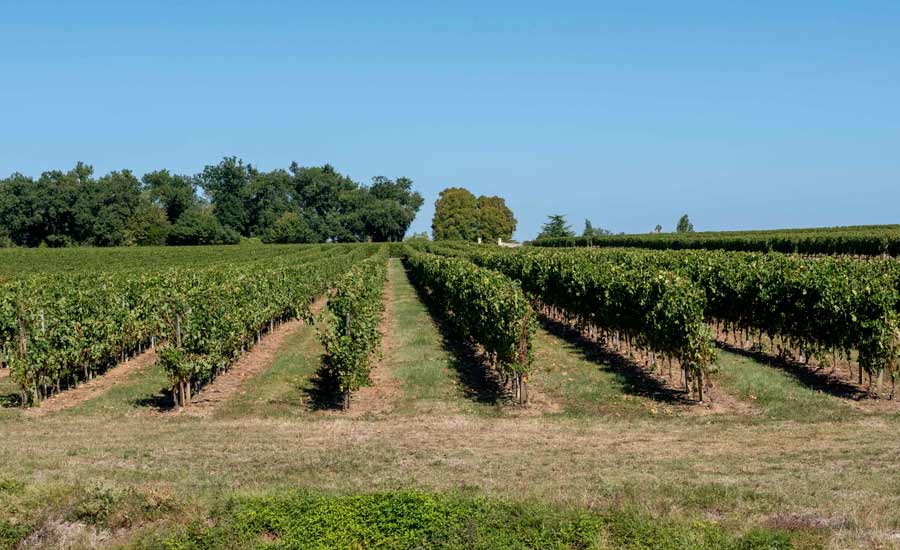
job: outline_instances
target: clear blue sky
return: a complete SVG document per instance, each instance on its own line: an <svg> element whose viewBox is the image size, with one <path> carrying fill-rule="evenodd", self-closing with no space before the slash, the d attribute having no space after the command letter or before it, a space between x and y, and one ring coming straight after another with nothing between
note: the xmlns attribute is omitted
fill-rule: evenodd
<svg viewBox="0 0 900 550"><path fill-rule="evenodd" d="M345 1L321 2L0 2L0 174L18 171L32 175L85 160L100 173L127 167L141 174L160 167L191 174L227 155L238 155L263 169L329 162L360 182L377 175L411 177L427 201L412 229L428 230L437 193L446 186L465 186L477 194L503 195L519 220L518 238L533 238L548 213L564 213L579 232L585 218L614 231L644 232L659 223L671 231L679 215L688 212L698 230L834 225L900 222L900 1L511 2Z"/></svg>

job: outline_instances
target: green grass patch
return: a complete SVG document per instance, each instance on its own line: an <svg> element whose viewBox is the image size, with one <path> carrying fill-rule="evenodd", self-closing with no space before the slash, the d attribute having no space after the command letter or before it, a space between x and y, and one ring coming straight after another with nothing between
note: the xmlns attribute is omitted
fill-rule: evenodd
<svg viewBox="0 0 900 550"><path fill-rule="evenodd" d="M720 350L718 356L718 371L715 376L717 381L727 392L753 404L761 409L760 419L771 420L791 420L801 422L832 421L848 419L860 414L839 398L809 387L788 373L740 355Z"/></svg>
<svg viewBox="0 0 900 550"><path fill-rule="evenodd" d="M101 414L105 415L126 414L137 409L166 407L171 404L171 398L163 393L169 384L166 374L162 367L155 364L138 369L131 373L125 381L113 385L96 397L69 409L60 412L61 415L78 415Z"/></svg>
<svg viewBox="0 0 900 550"><path fill-rule="evenodd" d="M552 401L560 405L564 414L577 417L595 416L599 415L628 418L639 416L650 417L664 409L660 404L627 391L627 382L624 377L609 366L591 357L576 345L549 332L540 327L535 336L534 345L535 364L529 382L534 388L547 394Z"/></svg>
<svg viewBox="0 0 900 550"><path fill-rule="evenodd" d="M453 494L433 494L410 492L333 496L304 492L292 492L284 494L233 498L207 521L195 522L172 532L156 533L145 537L135 546L147 548L165 547L182 549L255 548L361 549L366 548L414 549L427 548L514 549L518 548L665 549L762 549L773 550L793 548L790 533L758 528L741 533L728 532L714 523L702 520L688 521L652 516L631 508L593 512L587 510Z"/></svg>
<svg viewBox="0 0 900 550"><path fill-rule="evenodd" d="M226 418L239 418L245 416L268 417L288 417L308 414L309 393L312 389L312 380L321 364L322 347L316 337L315 326L305 325L286 337L278 351L271 366L257 375L245 381L238 393L233 396L222 406L216 415Z"/></svg>
<svg viewBox="0 0 900 550"><path fill-rule="evenodd" d="M392 351L385 359L387 367L401 383L403 394L397 406L397 412L410 414L445 411L449 408L493 415L497 408L486 404L481 404L466 398L459 375L453 367L457 360L444 346L442 337L426 306L420 299L399 259L391 259L389 263L391 285L388 291L392 293L394 301L394 317L390 322L389 328L393 342Z"/></svg>

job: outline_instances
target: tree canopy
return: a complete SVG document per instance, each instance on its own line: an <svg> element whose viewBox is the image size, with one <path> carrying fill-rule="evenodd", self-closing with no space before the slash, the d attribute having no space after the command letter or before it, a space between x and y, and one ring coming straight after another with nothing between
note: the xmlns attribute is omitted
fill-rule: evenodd
<svg viewBox="0 0 900 550"><path fill-rule="evenodd" d="M242 237L259 237L266 242L314 242L401 241L423 202L422 196L413 190L411 179L401 177L394 180L382 176L374 177L370 186L360 185L331 166L303 167L293 162L289 168L264 172L238 158L227 157L217 164L209 165L194 176L171 173L165 169L149 172L139 179L128 170L116 171L95 179L92 167L80 162L70 172L50 171L35 179L16 173L0 181L0 245L37 246L92 245L96 246L234 243Z"/></svg>
<svg viewBox="0 0 900 550"><path fill-rule="evenodd" d="M163 209L169 222L174 223L185 212L198 203L196 179L188 176L170 174L168 170L159 170L143 175L142 182L151 202Z"/></svg>
<svg viewBox="0 0 900 550"><path fill-rule="evenodd" d="M512 212L505 203L505 199L497 196L481 196L477 197L465 188L444 188L435 204L435 212L432 225L432 232L434 240L466 240L473 241L480 238L485 241L494 241L498 239L510 240L516 228L517 222Z"/></svg>
<svg viewBox="0 0 900 550"><path fill-rule="evenodd" d="M590 238L605 236L613 234L612 232L606 229L602 228L595 228L589 219L585 219L585 225L582 234L583 237Z"/></svg>
<svg viewBox="0 0 900 550"><path fill-rule="evenodd" d="M574 237L575 235L571 228L566 221L564 215L557 214L548 216L548 222L543 225L541 231L536 239Z"/></svg>
<svg viewBox="0 0 900 550"><path fill-rule="evenodd" d="M676 233L694 232L694 227L692 223L691 223L687 214L683 214L678 221L676 228Z"/></svg>
<svg viewBox="0 0 900 550"><path fill-rule="evenodd" d="M499 238L505 241L511 240L517 225L517 221L503 198L496 196L481 196L477 198L478 221L478 236L485 241L494 241Z"/></svg>

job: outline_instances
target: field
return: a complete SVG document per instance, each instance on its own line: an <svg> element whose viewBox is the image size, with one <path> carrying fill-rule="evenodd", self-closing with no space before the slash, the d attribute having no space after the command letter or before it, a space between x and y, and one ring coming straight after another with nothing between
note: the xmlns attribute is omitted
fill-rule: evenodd
<svg viewBox="0 0 900 550"><path fill-rule="evenodd" d="M494 249L469 244L251 245L195 248L0 250L0 462L0 548L765 548L900 548L900 408L894 398L900 282L893 261L714 251Z"/></svg>

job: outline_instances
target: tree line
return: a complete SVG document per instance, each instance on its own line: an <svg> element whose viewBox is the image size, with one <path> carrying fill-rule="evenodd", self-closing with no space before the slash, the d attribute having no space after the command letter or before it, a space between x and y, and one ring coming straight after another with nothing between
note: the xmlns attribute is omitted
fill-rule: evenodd
<svg viewBox="0 0 900 550"><path fill-rule="evenodd" d="M257 237L266 242L291 243L385 241L401 241L423 201L408 178L375 177L369 186L359 184L330 165L303 167L293 162L287 170L262 171L236 157L227 157L217 164L207 166L197 175L183 175L164 170L153 171L139 178L130 170L113 171L97 179L91 166L79 161L71 171L49 170L36 179L17 172L0 181L0 245L64 247L79 245L101 246L235 244L243 237Z"/></svg>
<svg viewBox="0 0 900 550"><path fill-rule="evenodd" d="M564 215L556 214L548 216L548 221L542 225L542 228L535 240L556 239L575 238L576 234L568 224ZM583 231L581 237L585 239L608 237L614 234L610 231L602 228L596 228L589 219L586 219ZM675 233L694 233L694 227L687 214L683 214L679 219L676 225ZM661 225L657 224L651 233L661 233L663 229ZM618 235L625 235L623 232Z"/></svg>

